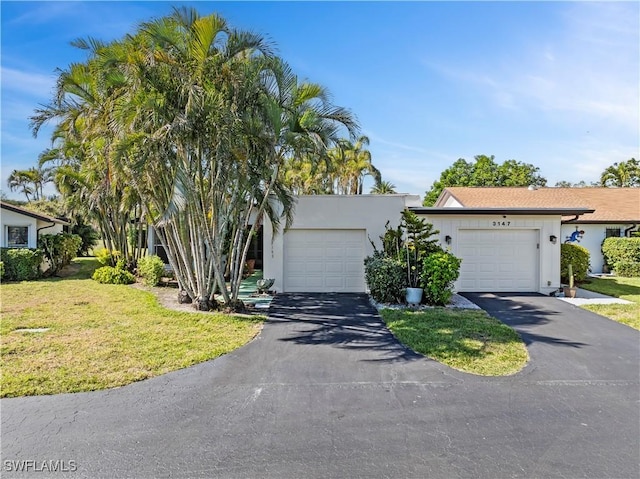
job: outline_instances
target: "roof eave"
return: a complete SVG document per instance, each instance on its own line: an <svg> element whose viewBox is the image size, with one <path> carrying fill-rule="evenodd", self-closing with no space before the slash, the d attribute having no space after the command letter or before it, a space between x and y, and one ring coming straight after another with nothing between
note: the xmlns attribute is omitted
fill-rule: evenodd
<svg viewBox="0 0 640 479"><path fill-rule="evenodd" d="M531 215L566 216L579 216L588 213L593 213L595 210L587 208L504 208L496 207L492 208L474 207L411 207L408 209L417 214L446 215Z"/></svg>
<svg viewBox="0 0 640 479"><path fill-rule="evenodd" d="M34 218L41 221L52 222L57 224L61 224L66 226L70 225L70 222L64 220L33 212L10 204L3 202L0 204L1 208L3 208L13 212Z"/></svg>

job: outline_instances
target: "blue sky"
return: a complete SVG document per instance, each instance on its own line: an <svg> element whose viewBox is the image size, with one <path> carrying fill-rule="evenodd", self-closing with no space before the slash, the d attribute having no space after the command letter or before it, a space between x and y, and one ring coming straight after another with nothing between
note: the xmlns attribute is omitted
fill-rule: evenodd
<svg viewBox="0 0 640 479"><path fill-rule="evenodd" d="M640 4L633 2L170 2L1 2L2 55L1 60L1 190L12 198L21 198L5 186L10 171L35 166L40 152L49 146L50 127L34 139L27 125L35 107L49 100L55 81L55 70L86 57L68 42L90 36L103 40L121 38L140 22L170 13L173 5L193 5L203 14L218 12L233 26L267 35L299 76L324 85L332 92L334 102L355 112L364 134L368 135L374 163L398 191L423 195L441 172L460 157L470 160L477 154L495 155L497 162L513 159L537 165L550 186L561 180L595 182L606 166L640 156Z"/></svg>

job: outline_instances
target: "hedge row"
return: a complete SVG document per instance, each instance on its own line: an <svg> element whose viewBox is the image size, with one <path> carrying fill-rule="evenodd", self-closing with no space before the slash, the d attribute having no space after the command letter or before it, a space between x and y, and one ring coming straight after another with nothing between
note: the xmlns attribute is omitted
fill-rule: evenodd
<svg viewBox="0 0 640 479"><path fill-rule="evenodd" d="M2 248L0 251L0 259L3 264L3 270L2 279L10 281L25 281L37 279L41 276L40 266L43 260L43 252L37 249L17 248Z"/></svg>
<svg viewBox="0 0 640 479"><path fill-rule="evenodd" d="M603 242L602 251L606 262L614 271L616 275L624 277L636 277L640 276L640 237L612 237L607 239Z"/></svg>

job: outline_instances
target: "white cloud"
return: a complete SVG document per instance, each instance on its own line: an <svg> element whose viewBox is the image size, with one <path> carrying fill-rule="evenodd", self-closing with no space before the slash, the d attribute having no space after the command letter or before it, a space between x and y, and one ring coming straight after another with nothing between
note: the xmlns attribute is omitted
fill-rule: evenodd
<svg viewBox="0 0 640 479"><path fill-rule="evenodd" d="M1 78L3 94L11 99L11 92L25 93L38 98L46 99L48 94L50 94L55 86L56 78L55 74L45 74L34 72L23 71L2 66L1 71Z"/></svg>

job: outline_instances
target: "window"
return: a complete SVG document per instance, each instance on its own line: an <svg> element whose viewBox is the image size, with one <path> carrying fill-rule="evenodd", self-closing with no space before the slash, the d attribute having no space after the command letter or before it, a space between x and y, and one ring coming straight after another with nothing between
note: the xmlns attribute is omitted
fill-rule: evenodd
<svg viewBox="0 0 640 479"><path fill-rule="evenodd" d="M619 228L606 228L605 237L605 238L614 237L620 237L621 235L621 229Z"/></svg>
<svg viewBox="0 0 640 479"><path fill-rule="evenodd" d="M7 247L11 247L15 248L20 247L28 247L28 226L7 226Z"/></svg>

